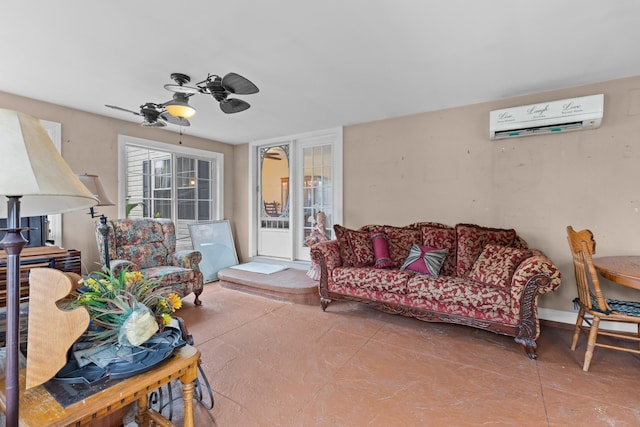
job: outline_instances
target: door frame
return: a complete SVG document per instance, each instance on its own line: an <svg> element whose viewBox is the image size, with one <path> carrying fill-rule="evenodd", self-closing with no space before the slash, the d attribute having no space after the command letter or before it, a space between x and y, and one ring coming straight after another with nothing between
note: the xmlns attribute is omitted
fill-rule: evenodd
<svg viewBox="0 0 640 427"><path fill-rule="evenodd" d="M343 220L343 127L336 127L322 130L249 142L248 181L248 201L249 213L248 217L249 247L249 258L258 258L258 209L260 201L258 167L259 156L258 151L260 147L264 146L286 144L290 144L289 175L289 193L291 198L296 190L292 187L292 182L297 177L300 146L299 142L324 136L334 136L333 167L335 184L334 193L334 224L341 224ZM290 235L291 257L288 261L293 264L301 262L306 266L308 261L295 259L297 254L294 245L300 232L301 222L298 212L300 206L299 201L292 199L290 205L290 223L291 231Z"/></svg>

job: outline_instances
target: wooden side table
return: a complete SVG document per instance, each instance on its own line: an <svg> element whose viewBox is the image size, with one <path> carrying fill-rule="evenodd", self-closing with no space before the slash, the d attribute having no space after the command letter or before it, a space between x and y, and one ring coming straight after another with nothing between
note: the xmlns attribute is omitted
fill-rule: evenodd
<svg viewBox="0 0 640 427"><path fill-rule="evenodd" d="M195 347L188 345L176 350L173 356L147 372L116 382L112 385L84 399L65 407L61 406L45 387L41 385L25 391L25 370L20 370L19 417L19 425L26 427L59 426L83 426L120 409L135 401L139 404L136 422L141 426L148 426L152 420L162 426L173 426L175 425L155 411L148 409L148 393L178 378L182 383L184 410L184 427L194 427L193 400L194 381L197 380L199 352ZM3 378L0 382L0 409L5 410L5 382Z"/></svg>

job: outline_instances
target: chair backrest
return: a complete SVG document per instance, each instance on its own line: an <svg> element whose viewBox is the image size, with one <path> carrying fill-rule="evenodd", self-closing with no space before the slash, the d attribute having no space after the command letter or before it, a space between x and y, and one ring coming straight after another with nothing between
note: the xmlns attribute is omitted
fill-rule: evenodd
<svg viewBox="0 0 640 427"><path fill-rule="evenodd" d="M610 310L600 286L599 278L592 259L593 254L595 254L595 243L592 232L587 229L576 232L571 226L567 226L567 230L569 246L571 250L573 258L574 270L579 300L584 307L593 308L592 301L596 299L599 311L605 311Z"/></svg>
<svg viewBox="0 0 640 427"><path fill-rule="evenodd" d="M137 219L117 219L108 221L109 231L108 237L109 245L109 255L111 260L122 259L132 261L140 268L146 268L167 265L169 255L175 252L176 248L175 226L171 220L167 219L135 218ZM96 236L100 253L103 253L101 233L96 232Z"/></svg>
<svg viewBox="0 0 640 427"><path fill-rule="evenodd" d="M278 211L277 203L275 201L271 202L266 202L265 200L264 204L265 210L268 216L279 216Z"/></svg>

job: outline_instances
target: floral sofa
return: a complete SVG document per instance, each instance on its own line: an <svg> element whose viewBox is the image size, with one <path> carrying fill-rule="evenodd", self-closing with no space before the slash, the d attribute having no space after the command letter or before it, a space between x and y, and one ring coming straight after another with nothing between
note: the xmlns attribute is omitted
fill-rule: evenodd
<svg viewBox="0 0 640 427"><path fill-rule="evenodd" d="M522 345L530 358L536 359L536 341L540 332L537 310L537 298L539 294L556 291L561 281L559 269L540 251L528 248L526 242L512 229L489 228L471 224L458 224L454 227L436 223L424 222L404 227L369 225L354 231L335 224L336 240L315 244L311 249L311 256L320 268L319 290L322 309L326 310L331 300L348 300L362 302L382 311L416 318L424 321L456 323L515 337L515 341Z"/></svg>
<svg viewBox="0 0 640 427"><path fill-rule="evenodd" d="M108 220L107 224L109 228L108 238L109 254L111 270L116 272L123 268L133 271L141 271L146 278L157 281L170 292L175 292L182 298L193 292L195 296L194 305L201 305L199 297L203 289L203 275L199 267L202 256L199 251L191 250L176 251L175 225L171 220L165 219L124 219ZM97 227L96 235L101 261L104 265L104 238Z"/></svg>

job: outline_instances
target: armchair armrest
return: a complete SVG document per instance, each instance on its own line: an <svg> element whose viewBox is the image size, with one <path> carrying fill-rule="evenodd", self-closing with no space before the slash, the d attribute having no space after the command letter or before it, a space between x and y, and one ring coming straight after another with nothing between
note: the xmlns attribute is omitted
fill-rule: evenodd
<svg viewBox="0 0 640 427"><path fill-rule="evenodd" d="M172 265L195 270L199 271L199 263L202 258L202 253L196 250L181 250L173 253L169 255L169 264Z"/></svg>
<svg viewBox="0 0 640 427"><path fill-rule="evenodd" d="M115 260L110 260L110 268L114 276L118 276L122 270L126 269L128 271L139 271L139 266L136 264L128 260L121 260L117 259Z"/></svg>

